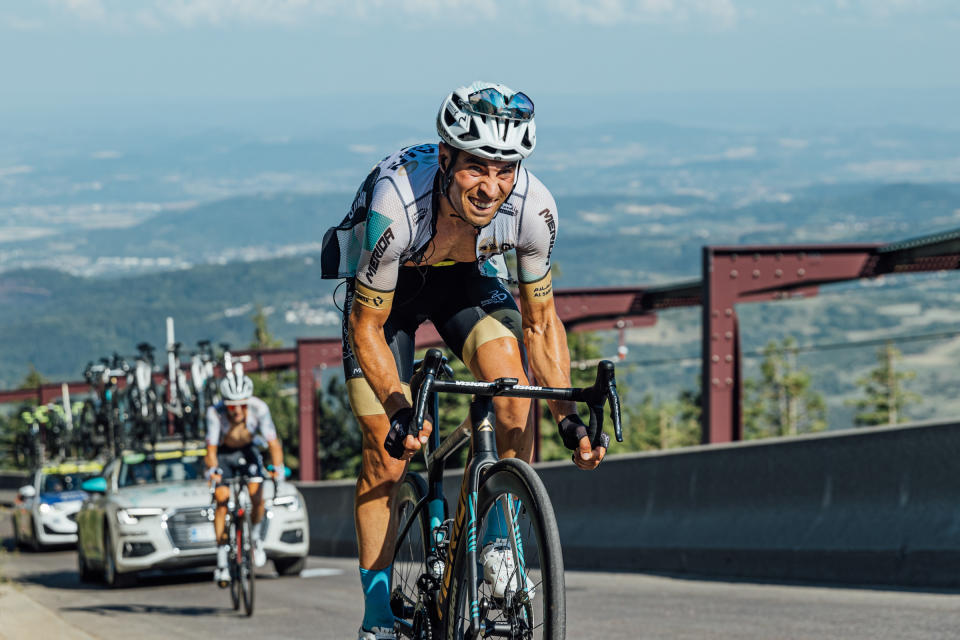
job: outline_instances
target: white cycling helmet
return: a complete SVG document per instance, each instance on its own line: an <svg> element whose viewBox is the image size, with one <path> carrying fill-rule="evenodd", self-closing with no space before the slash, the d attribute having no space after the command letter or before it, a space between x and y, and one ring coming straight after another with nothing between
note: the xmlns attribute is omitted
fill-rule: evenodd
<svg viewBox="0 0 960 640"><path fill-rule="evenodd" d="M244 404L253 396L253 382L249 377L244 375L238 378L234 372L228 372L226 376L222 379L219 385L220 394L225 404Z"/></svg>
<svg viewBox="0 0 960 640"><path fill-rule="evenodd" d="M519 161L528 157L532 152L536 143L533 103L528 96L500 84L485 82L475 82L469 86L456 89L444 99L437 116L437 131L444 142L455 148L490 160L505 161Z"/></svg>

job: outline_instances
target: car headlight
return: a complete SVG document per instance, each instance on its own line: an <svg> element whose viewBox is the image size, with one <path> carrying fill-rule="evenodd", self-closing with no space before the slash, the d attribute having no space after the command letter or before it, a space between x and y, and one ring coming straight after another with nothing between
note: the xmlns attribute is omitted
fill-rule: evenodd
<svg viewBox="0 0 960 640"><path fill-rule="evenodd" d="M117 519L121 524L130 525L137 524L141 518L162 515L164 511L162 508L130 508L126 509L117 509Z"/></svg>
<svg viewBox="0 0 960 640"><path fill-rule="evenodd" d="M50 504L46 503L40 503L38 507L38 509L39 513L44 514L48 513L52 510Z"/></svg>
<svg viewBox="0 0 960 640"><path fill-rule="evenodd" d="M300 502L299 497L295 495L290 496L286 496L278 497L273 500L273 505L276 507L285 507L292 512L300 509Z"/></svg>

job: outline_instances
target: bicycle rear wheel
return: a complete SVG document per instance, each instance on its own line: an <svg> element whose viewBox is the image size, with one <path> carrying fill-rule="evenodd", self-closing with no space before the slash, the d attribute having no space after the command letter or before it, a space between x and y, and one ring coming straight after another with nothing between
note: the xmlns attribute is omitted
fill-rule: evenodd
<svg viewBox="0 0 960 640"><path fill-rule="evenodd" d="M254 585L255 581L254 564L254 547L251 535L251 528L249 512L245 511L241 519L241 524L238 528L239 536L237 543L238 555L238 570L240 586L246 616L251 616L254 608Z"/></svg>
<svg viewBox="0 0 960 640"><path fill-rule="evenodd" d="M427 559L430 530L429 517L426 506L414 515L414 508L426 493L426 483L418 474L408 473L398 488L394 517L397 524L397 536L392 572L391 608L394 614L399 637L415 640L431 636L428 631L435 623L431 603L425 602L418 584L422 576L428 573Z"/></svg>
<svg viewBox="0 0 960 640"><path fill-rule="evenodd" d="M484 534L491 519L498 517L495 505L507 503L513 518L513 534L508 533L501 564L492 567L494 576L500 575L508 585L502 597L498 597L492 584L484 581L484 567L477 566L478 602L470 602L469 575L467 564L467 545L465 539L458 547L454 564L447 610L444 622L446 637L456 639L469 637L471 610L475 605L481 620L481 629L486 628L508 637L527 639L559 640L565 637L565 592L562 555L557 524L550 499L540 479L529 465L517 459L504 459L495 464L486 475L478 493L477 505L478 565ZM505 518L509 529L510 518Z"/></svg>

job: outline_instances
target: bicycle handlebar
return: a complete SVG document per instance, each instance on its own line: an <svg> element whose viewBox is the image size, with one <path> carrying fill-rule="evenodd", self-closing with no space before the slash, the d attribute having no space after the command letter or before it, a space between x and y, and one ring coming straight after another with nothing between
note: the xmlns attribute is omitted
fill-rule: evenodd
<svg viewBox="0 0 960 640"><path fill-rule="evenodd" d="M428 395L432 392L445 392L486 396L521 397L537 399L568 400L585 403L589 410L591 427L596 429L598 433L602 430L604 405L609 402L611 419L613 423L616 441L623 442L620 402L616 387L615 368L612 362L604 360L598 364L596 381L593 386L581 388L554 388L519 384L517 378L500 378L491 382L479 382L456 380L438 380L438 372L452 378L452 371L447 365L440 349L429 349L411 383L415 396L413 428L415 438L422 428L426 413Z"/></svg>

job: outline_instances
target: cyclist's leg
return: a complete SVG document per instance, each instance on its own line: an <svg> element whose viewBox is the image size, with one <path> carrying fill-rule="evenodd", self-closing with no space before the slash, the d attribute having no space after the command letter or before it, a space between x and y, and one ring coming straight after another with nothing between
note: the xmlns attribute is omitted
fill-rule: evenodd
<svg viewBox="0 0 960 640"><path fill-rule="evenodd" d="M498 279L480 275L472 265L464 265L472 268L468 271L460 269L458 287L449 287L449 302L437 312L431 314L431 318L444 340L468 367L477 379L489 381L501 377L515 377L523 384L527 384L525 369L525 353L523 349L521 316L512 297ZM526 429L531 400L523 398L495 398L497 450L500 457L517 457L529 462L533 459L533 431Z"/></svg>
<svg viewBox="0 0 960 640"><path fill-rule="evenodd" d="M393 629L393 616L389 602L392 553L392 543L396 536L396 524L391 517L391 505L406 468L406 463L390 457L386 452L383 444L390 427L385 411L363 374L353 354L348 322L353 294L353 285L348 283L344 309L343 332L343 360L347 388L352 410L360 426L362 435L362 464L355 493L355 523L357 535L361 580L365 601L365 611L362 627L368 630L378 627ZM412 373L413 341L416 325L415 318L392 314L384 328L386 338L397 364L405 395L410 400L408 382ZM413 326L399 329L400 324ZM398 285L398 294L403 292Z"/></svg>
<svg viewBox="0 0 960 640"><path fill-rule="evenodd" d="M227 533L225 529L225 522L230 494L228 481L234 477L236 461L240 454L237 450L220 447L217 453L217 463L223 473L221 480L215 489L214 496L216 507L214 517L214 525L216 538L219 545L227 544Z"/></svg>

